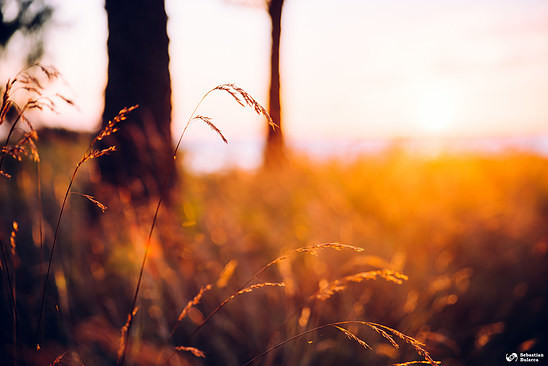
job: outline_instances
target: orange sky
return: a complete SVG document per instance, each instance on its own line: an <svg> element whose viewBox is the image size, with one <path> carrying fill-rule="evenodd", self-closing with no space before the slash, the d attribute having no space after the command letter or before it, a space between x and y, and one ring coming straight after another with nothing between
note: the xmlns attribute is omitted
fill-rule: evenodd
<svg viewBox="0 0 548 366"><path fill-rule="evenodd" d="M359 1L285 0L282 42L282 94L286 133L290 139L327 139L356 140L372 138L443 135L456 136L492 136L548 133L548 2L537 0L453 0L437 1L421 0ZM238 84L266 104L266 99L270 29L266 12L260 8L240 6L221 0L167 0L171 46L175 135L203 93L217 84L232 82ZM56 24L49 25L46 62L55 65L65 76L79 105L79 111L63 111L54 121L63 125L91 129L98 125L102 104L102 93L106 80L106 23L101 1L74 2L57 0ZM227 97L219 95L207 101L199 113L213 116L229 139L261 139L264 126L250 111L242 110ZM215 139L206 128L195 126L189 133L189 139ZM17 65L13 63L2 71L2 77ZM14 42L10 49L21 47Z"/></svg>

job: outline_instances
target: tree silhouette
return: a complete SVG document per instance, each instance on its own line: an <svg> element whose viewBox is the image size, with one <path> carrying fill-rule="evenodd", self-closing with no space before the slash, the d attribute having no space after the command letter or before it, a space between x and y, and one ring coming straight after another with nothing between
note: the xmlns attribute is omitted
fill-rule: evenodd
<svg viewBox="0 0 548 366"><path fill-rule="evenodd" d="M268 12L271 22L271 47L270 70L269 103L269 114L278 126L276 129L268 128L267 142L265 148L264 157L264 161L267 166L271 166L274 164L279 164L284 157L284 143L282 125L281 103L280 96L280 50L281 28L281 23L284 0L270 0L267 2L268 8Z"/></svg>
<svg viewBox="0 0 548 366"><path fill-rule="evenodd" d="M271 42L270 65L270 78L268 107L270 115L278 127L274 128L267 124L267 137L264 152L264 164L269 167L281 164L285 157L285 147L283 135L280 91L281 87L280 78L280 50L282 13L284 0L228 0L229 2L240 5L260 7L265 6L269 16L271 25Z"/></svg>
<svg viewBox="0 0 548 366"><path fill-rule="evenodd" d="M167 26L167 17L163 0L106 0L105 5L108 21L108 83L105 91L104 124L122 108L138 104L139 108L130 115L120 128L119 132L106 141L105 145L115 144L119 151L99 161L100 172L104 180L123 190L127 190L135 200L146 200L173 186L175 179L173 175L175 162L172 158L171 112L171 83L169 69L169 62Z"/></svg>

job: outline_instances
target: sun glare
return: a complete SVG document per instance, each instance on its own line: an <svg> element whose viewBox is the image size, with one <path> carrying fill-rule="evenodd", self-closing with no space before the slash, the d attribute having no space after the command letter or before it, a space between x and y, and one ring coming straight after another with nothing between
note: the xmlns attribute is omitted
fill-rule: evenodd
<svg viewBox="0 0 548 366"><path fill-rule="evenodd" d="M417 123L421 134L434 135L440 135L447 134L453 126L455 121L456 103L454 92L447 85L432 84L421 89L416 93L415 110Z"/></svg>

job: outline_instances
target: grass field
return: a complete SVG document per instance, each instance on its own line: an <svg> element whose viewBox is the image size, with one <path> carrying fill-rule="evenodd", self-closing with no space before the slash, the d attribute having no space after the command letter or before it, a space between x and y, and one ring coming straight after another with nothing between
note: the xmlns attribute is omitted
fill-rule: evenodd
<svg viewBox="0 0 548 366"><path fill-rule="evenodd" d="M114 131L116 126L109 125L96 137L70 131L18 131L17 142L2 147L0 197L1 301L0 364L13 365L391 365L435 364L452 365L503 365L511 352L544 353L548 345L547 293L548 215L548 158L516 152L493 155L442 155L432 158L409 154L398 148L348 161L336 160L321 163L292 155L281 167L251 171L230 170L212 174L195 174L180 167L178 184L167 203L136 204L124 188L114 189L102 181L94 162L113 152L86 147ZM243 99L260 114L266 113L254 100ZM8 118L9 109L4 98L0 122ZM228 83L223 92L242 93ZM213 130L224 138L207 117L201 117Z"/></svg>
<svg viewBox="0 0 548 366"><path fill-rule="evenodd" d="M546 259L548 248L548 159L519 153L491 156L442 156L429 160L396 150L377 156L364 157L356 161L316 163L298 157L278 171L234 171L205 175L183 173L175 201L161 212L146 269L128 355L127 364L176 364L240 365L271 346L318 326L340 321L366 321L386 325L425 343L433 358L445 365L501 365L507 352L546 350ZM10 261L16 283L18 364L48 364L65 352L65 359L79 357L84 365L114 364L120 343L120 331L126 319L154 207L133 207L122 192L113 192L102 185L91 164L82 171L72 191L91 194L109 207L104 213L92 202L77 194L71 195L62 223L38 355L31 362L46 255L39 255L39 214L33 163L19 164L13 178L2 183L2 238L9 237L14 219L18 224L14 256ZM257 364L286 365L391 364L424 359L405 341L399 351L371 327L350 323L344 327L372 347L369 351L333 326L303 335L257 360ZM46 137L40 146L45 244L51 243L55 223L70 174L89 138ZM5 276L2 282L2 324L2 355L13 355L13 319ZM265 285L233 298L201 327L204 318L251 279L256 283L285 283L285 287ZM184 306L208 284L212 286L169 336ZM365 249L362 253L349 249L319 248L312 253L296 249L337 242ZM343 280L355 273L379 273L359 281ZM194 347L206 353L204 359L174 346ZM254 280L254 274L274 259L289 255L263 271ZM390 272L407 274L408 280L395 281Z"/></svg>

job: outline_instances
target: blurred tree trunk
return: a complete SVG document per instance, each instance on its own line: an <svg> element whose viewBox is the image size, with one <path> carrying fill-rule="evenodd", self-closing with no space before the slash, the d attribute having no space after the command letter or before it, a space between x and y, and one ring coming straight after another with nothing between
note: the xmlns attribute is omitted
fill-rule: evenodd
<svg viewBox="0 0 548 366"><path fill-rule="evenodd" d="M105 92L105 105L103 115L103 125L117 114L121 108L139 104L139 108L130 114L127 120L122 123L118 132L105 141L105 145L116 144L119 150L110 156L99 159L99 167L103 180L123 190L127 190L134 200L145 200L160 194L162 190L171 188L175 182L172 154L171 117L171 83L169 69L169 62L167 26L167 17L163 0L106 0L105 5L108 21L108 82Z"/></svg>
<svg viewBox="0 0 548 366"><path fill-rule="evenodd" d="M268 3L268 11L272 27L271 36L272 40L271 49L271 62L269 96L269 114L279 127L275 129L268 127L268 134L264 154L264 162L266 166L278 165L284 158L284 143L281 114L280 87L280 49L281 27L282 11L284 0L270 0Z"/></svg>

